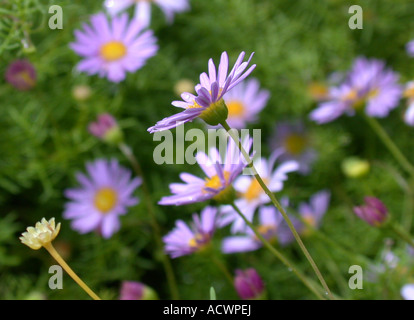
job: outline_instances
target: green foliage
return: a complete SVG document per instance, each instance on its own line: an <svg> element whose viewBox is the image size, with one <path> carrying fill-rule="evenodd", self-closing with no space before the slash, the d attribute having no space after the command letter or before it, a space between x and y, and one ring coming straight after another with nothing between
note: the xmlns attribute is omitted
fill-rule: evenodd
<svg viewBox="0 0 414 320"><path fill-rule="evenodd" d="M311 81L323 81L333 72L347 70L355 57L362 55L384 59L407 82L414 74L414 63L406 54L404 46L414 35L414 4L408 0L374 0L355 2L364 8L364 30L349 30L349 1L233 0L191 1L191 11L177 15L173 25L167 24L161 11L154 6L152 26L161 49L143 68L117 85L95 76L89 77L76 71L75 66L80 59L68 46L74 39L73 32L93 14L102 10L102 1L64 0L0 0L0 74L4 75L7 65L17 58L28 58L35 66L38 76L36 88L21 93L0 79L0 206L0 299L48 298L53 299L89 299L68 276L64 276L64 290L50 291L47 286L49 265L54 264L44 249L33 251L19 243L18 236L28 226L45 217L54 217L62 223L62 230L56 242L67 254L67 261L79 275L104 298L117 300L121 280L143 281L155 289L163 300L171 298L147 210L141 189L136 193L142 202L121 219L122 230L106 241L94 233L79 236L62 217L65 200L63 190L76 185L75 172L84 171L85 162L99 158L118 158L125 167L129 164L119 151L101 143L87 132L87 126L100 112L110 112L116 117L143 168L155 203L169 192L168 184L178 181L179 172L200 172L196 166L180 165L156 165L151 156L156 143L146 129L157 121L176 112L170 102L180 98L173 92L176 81L186 78L197 82L200 73L207 70L207 61L211 56L217 62L222 51L228 51L232 63L241 51L255 52L254 61L257 67L253 74L271 93L270 101L252 128L262 128L264 154L268 155L270 138L277 121L300 118L305 119L315 105L306 92ZM375 281L366 283L363 291L348 289L348 266L359 263L358 255L364 256L374 265L383 265L384 233L357 219L352 212L352 206L359 204L367 193L379 196L408 231L412 227L413 210L410 196L405 195L398 178L405 175L362 119L345 117L323 126L307 123L318 158L310 176L292 174L280 196L288 195L295 205L322 189L332 190L332 202L320 232L333 243L315 235L304 240L333 291L347 299L400 299L399 288L413 279L412 266L404 244L394 238L395 254L400 257L399 267L375 276ZM294 275L265 250L250 253L218 256L230 269L255 267L264 279L270 299L314 299L312 295ZM172 260L181 297L185 299L207 299L212 286L220 299L236 299L237 295L218 268L204 257L195 255ZM402 124L401 118L404 107L402 106L381 122L409 159L413 159L412 129ZM192 213L201 211L205 203L181 207L157 207L157 218L164 236L179 218L189 221ZM370 160L372 167L368 176L358 180L348 180L340 171L342 160L351 155ZM314 277L311 268L296 245L279 248L309 276ZM62 5L64 17L63 31L48 29L49 7L54 4ZM77 101L71 93L75 85L88 85L93 92L87 101ZM220 240L229 234L227 229L218 232L213 246L217 252L220 248ZM185 127L203 127L196 122Z"/></svg>

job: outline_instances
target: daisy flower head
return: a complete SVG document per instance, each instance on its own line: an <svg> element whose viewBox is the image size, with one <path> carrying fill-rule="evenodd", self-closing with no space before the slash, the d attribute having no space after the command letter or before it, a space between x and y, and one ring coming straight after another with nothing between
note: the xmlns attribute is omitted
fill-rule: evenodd
<svg viewBox="0 0 414 320"><path fill-rule="evenodd" d="M330 192L326 190L323 190L311 196L309 203L302 202L299 205L298 211L304 226L300 228L302 233L306 235L311 233L313 229L319 228L323 217L327 211L329 205L330 197Z"/></svg>
<svg viewBox="0 0 414 320"><path fill-rule="evenodd" d="M247 62L243 62L245 54L244 51L240 54L230 73L228 73L229 65L227 52L223 52L221 56L220 63L217 70L215 65L212 59L209 60L208 66L209 74L203 72L200 76L200 83L195 86L196 95L186 92L181 95L183 101L173 101L173 106L185 109L181 113L165 118L152 127L147 130L151 133L167 130L187 122L190 122L197 118L200 118L210 125L217 125L226 120L228 116L228 110L222 97L247 77L254 69L257 65L253 65L246 70L254 54L252 54Z"/></svg>
<svg viewBox="0 0 414 320"><path fill-rule="evenodd" d="M176 221L176 227L163 238L165 245L165 251L173 258L191 254L203 250L210 243L217 226L217 209L213 207L207 207L202 210L200 216L193 214L193 223L190 228L184 221L180 220Z"/></svg>
<svg viewBox="0 0 414 320"><path fill-rule="evenodd" d="M142 23L136 20L128 21L128 16L126 13L108 20L104 13L100 13L92 16L90 25L84 23L83 30L75 30L75 42L70 44L71 49L84 59L77 66L78 71L87 73L92 76L96 74L102 77L106 77L109 81L118 83L124 80L127 72L134 72L143 67L148 59L156 54L158 50L157 41L151 30L144 30Z"/></svg>
<svg viewBox="0 0 414 320"><path fill-rule="evenodd" d="M255 212L258 207L269 202L269 198L260 185L254 176L242 175L236 179L234 186L238 199L234 203L240 208L242 208L244 214L249 221L252 221ZM282 154L281 150L276 150L271 156L269 160L262 158L260 158L254 161L254 165L259 175L260 175L271 192L280 192L283 188L284 183L288 178L288 173L296 171L299 169L299 164L295 161L291 160L291 161L282 162L278 167L274 168L277 158ZM231 233L242 232L248 227L238 213L234 210L232 206L225 206L224 205L220 222L221 227L232 223Z"/></svg>
<svg viewBox="0 0 414 320"><path fill-rule="evenodd" d="M141 178L135 178L131 179L131 172L123 167L115 160L109 161L101 159L88 163L86 165L88 176L78 172L76 177L81 187L66 190L65 195L70 201L66 204L63 216L67 219L72 219L72 228L81 233L87 233L96 229L104 238L109 238L120 229L120 225L119 216L127 214L127 208L138 204L138 199L132 195L135 190L141 183Z"/></svg>
<svg viewBox="0 0 414 320"><path fill-rule="evenodd" d="M267 240L271 242L276 241L278 237L279 226L282 224L283 218L281 214L275 207L271 206L261 207L259 210L259 224L257 228L258 232ZM227 254L234 253L243 252L254 251L262 247L263 243L259 240L252 230L250 229L245 229L244 234L240 235L233 236L225 238L222 243L222 251Z"/></svg>
<svg viewBox="0 0 414 320"><path fill-rule="evenodd" d="M244 128L246 124L257 120L257 116L261 110L265 107L270 95L269 91L260 89L260 82L256 79L253 78L248 80L243 81L232 90L227 93L223 98L226 104L228 111L228 115L227 122L231 128L240 129Z"/></svg>
<svg viewBox="0 0 414 320"><path fill-rule="evenodd" d="M135 15L134 19L136 19L142 23L146 27L150 25L151 19L151 3L158 5L165 15L167 19L168 23L172 23L176 13L184 12L190 9L189 0L105 0L104 5L110 15L114 16L123 11L134 5L135 5Z"/></svg>
<svg viewBox="0 0 414 320"><path fill-rule="evenodd" d="M354 115L356 110L360 110L365 107L365 112L368 116L382 118L388 116L389 112L398 106L402 91L401 87L398 82L399 77L397 73L386 67L383 61L375 59L369 59L362 57L358 57L355 61L344 83L336 87L331 88L329 100L320 104L318 108L311 113L310 118L320 124L330 122L344 114Z"/></svg>
<svg viewBox="0 0 414 320"><path fill-rule="evenodd" d="M294 160L298 162L299 166L299 172L303 174L308 174L311 169L311 165L316 158L316 152L310 145L310 140L303 121L298 121L293 123L287 122L281 122L276 125L276 129L271 141L271 146L274 151L280 148L285 152L280 157L280 161L285 161Z"/></svg>
<svg viewBox="0 0 414 320"><path fill-rule="evenodd" d="M180 177L184 183L174 183L170 185L170 190L173 195L164 197L159 201L159 205L184 205L213 199L222 203L231 203L234 198L234 191L232 184L246 166L244 159L233 140L228 137L226 152L222 158L217 148L211 148L208 155L203 152L196 153L196 161L207 176L203 179L188 173L181 173ZM243 147L248 153L252 145L252 138L246 138L243 142Z"/></svg>

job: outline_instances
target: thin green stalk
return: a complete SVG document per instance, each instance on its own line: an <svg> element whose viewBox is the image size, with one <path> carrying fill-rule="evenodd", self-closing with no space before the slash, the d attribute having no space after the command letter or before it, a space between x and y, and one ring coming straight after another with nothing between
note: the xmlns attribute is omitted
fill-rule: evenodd
<svg viewBox="0 0 414 320"><path fill-rule="evenodd" d="M414 167L403 154L386 132L376 119L372 117L366 116L364 117L368 123L377 135L403 169L413 177L414 177Z"/></svg>
<svg viewBox="0 0 414 320"><path fill-rule="evenodd" d="M223 121L221 124L231 137L237 145L244 157L247 162L249 167L251 168L256 179L264 191L269 197L274 206L280 211L283 217L295 238L299 246L312 267L315 273L331 300L335 299L330 290L317 266L304 244L290 219L272 192L268 188L258 173L248 153L244 149L240 140L233 133L226 121Z"/></svg>
<svg viewBox="0 0 414 320"><path fill-rule="evenodd" d="M154 236L156 240L158 248L162 250L163 246L160 227L157 221L150 192L145 179L142 173L141 167L137 159L133 153L130 147L123 143L120 143L119 147L121 151L129 161L134 170L136 174L142 178L142 184L143 192L145 197L145 201L150 218L151 225L154 232ZM161 258L164 269L172 298L174 300L179 300L179 293L173 269L169 259L163 252Z"/></svg>
<svg viewBox="0 0 414 320"><path fill-rule="evenodd" d="M307 287L321 300L326 300L315 287L311 285L306 276L301 273L288 259L265 239L257 230L251 222L247 219L234 202L231 205L234 209L255 234L256 236L271 253L275 256L283 263L287 266L289 270L292 270L303 283Z"/></svg>
<svg viewBox="0 0 414 320"><path fill-rule="evenodd" d="M395 224L395 223L392 222L388 224L388 225L391 230L403 240L407 243L414 248L414 242L411 236L403 230L400 226Z"/></svg>
<svg viewBox="0 0 414 320"><path fill-rule="evenodd" d="M214 252L212 252L209 257L210 257L213 262L222 272L232 287L234 284L233 277L225 264L216 256Z"/></svg>
<svg viewBox="0 0 414 320"><path fill-rule="evenodd" d="M45 243L44 247L50 254L60 265L77 284L93 299L96 300L101 300L101 298L90 289L77 275L70 267L56 250L53 246L51 242L46 244Z"/></svg>

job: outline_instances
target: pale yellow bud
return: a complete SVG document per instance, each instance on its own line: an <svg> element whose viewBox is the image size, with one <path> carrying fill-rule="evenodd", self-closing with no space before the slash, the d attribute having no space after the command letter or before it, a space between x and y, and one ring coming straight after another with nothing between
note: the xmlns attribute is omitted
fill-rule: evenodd
<svg viewBox="0 0 414 320"><path fill-rule="evenodd" d="M35 250L39 249L43 246L50 243L55 239L58 234L60 230L61 224L55 225L55 218L51 218L48 222L44 217L41 221L36 223L35 227L28 227L26 232L22 233L22 236L19 238L23 244L24 244Z"/></svg>

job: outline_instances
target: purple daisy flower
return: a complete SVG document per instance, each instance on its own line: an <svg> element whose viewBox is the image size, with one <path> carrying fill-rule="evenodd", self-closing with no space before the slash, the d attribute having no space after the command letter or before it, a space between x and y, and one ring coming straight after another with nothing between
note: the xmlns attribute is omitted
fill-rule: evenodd
<svg viewBox="0 0 414 320"><path fill-rule="evenodd" d="M188 0L106 0L104 5L109 13L114 16L132 6L135 5L135 19L139 20L144 26L149 26L151 19L151 2L152 2L159 6L164 13L169 23L173 23L174 15L177 13L186 11L190 9Z"/></svg>
<svg viewBox="0 0 414 320"><path fill-rule="evenodd" d="M311 165L315 160L317 156L315 150L310 147L309 138L304 124L301 120L293 123L283 122L277 124L274 136L272 137L271 146L273 150L281 149L285 152L280 157L280 161L284 161L295 160L299 165L299 172L303 174L308 174L311 169Z"/></svg>
<svg viewBox="0 0 414 320"><path fill-rule="evenodd" d="M83 234L95 230L99 231L104 238L109 238L120 229L119 216L127 213L127 207L133 206L138 203L138 199L132 196L133 192L141 183L141 178L135 178L131 179L131 172L119 165L118 161L114 160L109 161L103 160L96 160L95 162L87 163L86 166L89 177L81 173L76 174L77 179L81 186L78 188L65 190L65 195L70 201L65 205L64 218L69 219L73 219L72 228Z"/></svg>
<svg viewBox="0 0 414 320"><path fill-rule="evenodd" d="M205 207L199 216L193 213L193 224L191 228L183 221L181 220L176 221L176 227L168 234L163 239L165 246L165 250L173 259L184 255L188 255L201 250L207 246L210 242L217 226L217 209L213 207Z"/></svg>
<svg viewBox="0 0 414 320"><path fill-rule="evenodd" d="M298 211L300 215L304 227L300 228L300 232L304 234L308 234L312 232L312 229L317 229L320 225L323 217L327 211L329 205L330 199L330 191L323 190L311 196L309 203L304 202L300 203Z"/></svg>
<svg viewBox="0 0 414 320"><path fill-rule="evenodd" d="M239 197L235 202L236 205L243 210L243 213L249 221L252 221L255 212L258 207L269 202L269 198L255 178L256 177L244 175L235 180L234 187ZM279 151L273 153L269 161L263 158L257 159L254 163L257 171L271 192L280 192L283 188L284 181L288 178L287 173L297 171L300 165L295 161L289 161L281 163L275 170L274 165L281 152ZM234 210L232 206L224 206L222 212L222 216L220 220L220 226L222 227L232 223L231 232L233 233L245 231L247 227L245 223L238 213Z"/></svg>
<svg viewBox="0 0 414 320"><path fill-rule="evenodd" d="M200 83L195 88L197 96L186 92L181 96L184 101L174 101L171 105L185 109L181 113L165 118L152 127L147 130L151 133L167 130L193 120L198 117L202 118L206 122L211 125L218 125L221 120L226 120L228 113L227 108L225 108L222 100L223 96L248 76L254 69L257 65L253 65L246 71L245 71L253 55L251 55L247 62L243 62L245 54L244 51L240 54L232 70L228 73L229 62L227 53L223 51L219 66L217 71L215 64L211 58L208 64L209 74L203 73L200 76Z"/></svg>
<svg viewBox="0 0 414 320"><path fill-rule="evenodd" d="M265 107L270 96L270 92L266 90L261 90L259 81L254 78L241 83L231 91L230 91L223 97L228 109L228 115L227 122L231 128L240 129L245 127L247 123L256 121L258 113Z"/></svg>
<svg viewBox="0 0 414 320"><path fill-rule="evenodd" d="M184 183L174 183L170 185L170 190L174 195L161 198L159 205L184 205L192 203L201 202L210 199L214 199L218 201L226 201L228 197L233 195L232 183L246 166L244 159L233 140L229 137L225 156L222 161L218 150L213 147L208 156L203 152L196 153L196 161L205 173L207 177L203 179L188 173L181 173L180 176ZM253 141L249 138L244 140L243 147L248 153L250 149Z"/></svg>
<svg viewBox="0 0 414 320"><path fill-rule="evenodd" d="M398 83L399 75L391 70L386 68L383 61L375 59L367 59L363 57L359 57L355 61L344 83L330 90L330 100L320 104L310 115L311 119L320 124L332 121L344 114L354 115L355 111L365 106L365 113L372 117L382 118L387 116L391 110L397 107L400 99L402 91L401 87Z"/></svg>
<svg viewBox="0 0 414 320"><path fill-rule="evenodd" d="M283 216L281 214L276 208L272 206L262 207L259 210L259 225L257 228L258 231L266 240L271 241L277 240L278 236L278 230L283 220ZM252 251L256 250L262 247L263 243L257 238L253 231L250 228L245 230L245 234L243 235L233 236L225 238L222 243L222 251L227 254L232 253Z"/></svg>
<svg viewBox="0 0 414 320"><path fill-rule="evenodd" d="M6 71L5 77L7 82L17 89L21 91L26 91L32 89L36 84L37 75L34 67L29 61L25 60L16 60L9 65Z"/></svg>
<svg viewBox="0 0 414 320"><path fill-rule="evenodd" d="M83 24L83 31L77 30L75 32L76 41L69 45L76 53L84 58L76 67L81 72L85 72L91 75L97 74L101 77L106 77L109 81L116 82L124 81L127 72L134 72L143 67L148 59L156 54L158 47L156 44L157 39L154 36L151 30L143 31L144 27L141 22L134 20L128 21L128 16L126 13L109 21L103 12L92 16L91 21L91 25Z"/></svg>

